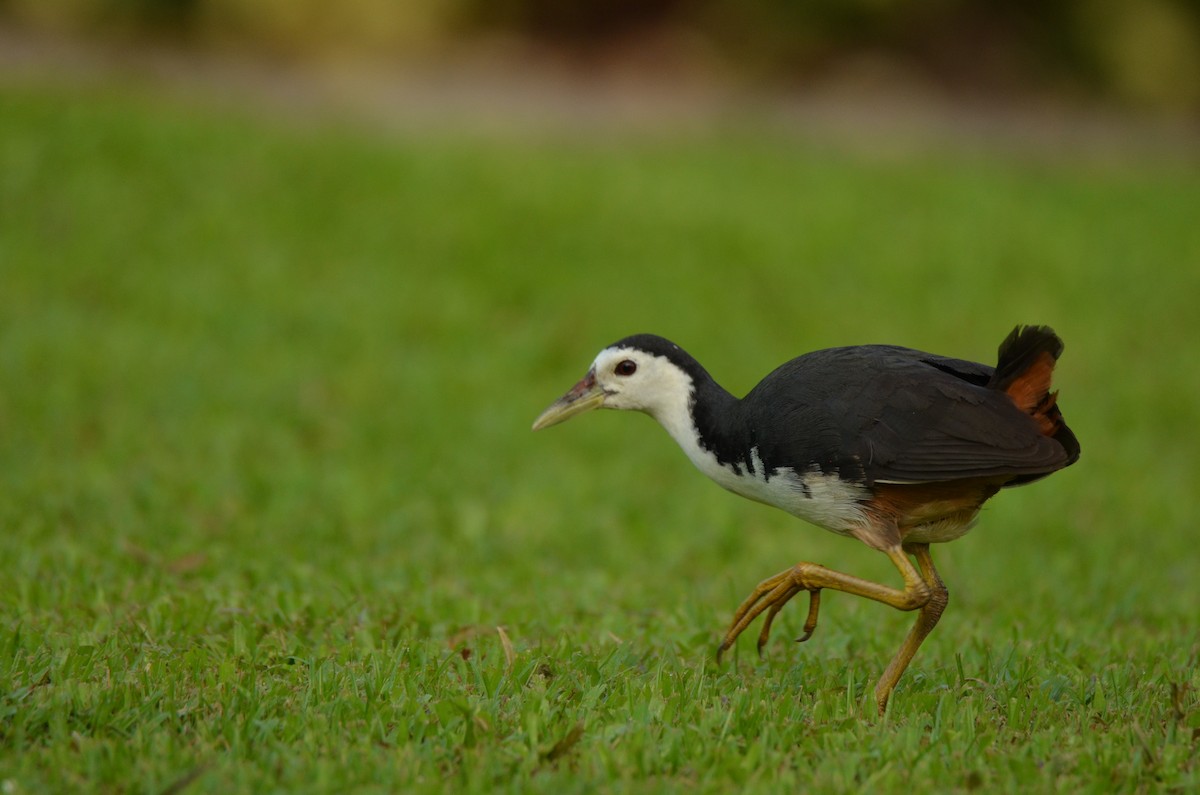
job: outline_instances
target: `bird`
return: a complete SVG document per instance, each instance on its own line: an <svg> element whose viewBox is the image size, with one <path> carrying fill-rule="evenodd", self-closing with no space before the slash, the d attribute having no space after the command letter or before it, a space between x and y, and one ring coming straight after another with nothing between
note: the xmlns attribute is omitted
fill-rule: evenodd
<svg viewBox="0 0 1200 795"><path fill-rule="evenodd" d="M982 505L1002 489L1031 483L1078 461L1081 446L1063 417L1050 381L1065 344L1049 326L1017 325L999 346L996 366L882 344L827 348L802 355L779 366L740 399L728 392L682 347L653 333L628 336L600 350L584 377L534 420L535 432L597 408L644 412L657 421L703 474L734 494L775 507L816 526L859 541L887 555L903 580L901 588L857 577L804 560L759 583L737 609L717 651L717 662L755 618L766 613L756 646L761 657L776 615L796 595L807 592L810 606L800 641L808 640L816 629L822 590L831 589L877 601L902 611L918 611L915 623L876 684L874 698L881 717L900 678L948 605L949 593L931 558L930 545L958 540L976 523Z"/></svg>

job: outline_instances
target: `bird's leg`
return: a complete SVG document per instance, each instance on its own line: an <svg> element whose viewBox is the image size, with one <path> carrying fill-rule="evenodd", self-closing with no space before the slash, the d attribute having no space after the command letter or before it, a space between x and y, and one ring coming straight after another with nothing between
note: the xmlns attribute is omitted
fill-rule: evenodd
<svg viewBox="0 0 1200 795"><path fill-rule="evenodd" d="M804 631L809 634L815 627L819 604L817 594L821 589L829 588L872 599L902 610L913 610L924 606L930 599L931 588L906 556L900 545L884 550L901 573L906 587L900 589L873 582L832 570L818 564L803 562L760 583L737 610L717 653L718 660L732 646L736 639L757 616L768 610L768 625L760 636L760 644L765 641L770 622L787 601L802 590L814 594Z"/></svg>
<svg viewBox="0 0 1200 795"><path fill-rule="evenodd" d="M889 696L923 641L937 624L949 600L948 591L935 568L927 544L908 544L903 547L904 552L915 555L924 582L929 592L929 598L921 607L917 620L900 648L880 678L875 691L876 700L880 716L884 714Z"/></svg>

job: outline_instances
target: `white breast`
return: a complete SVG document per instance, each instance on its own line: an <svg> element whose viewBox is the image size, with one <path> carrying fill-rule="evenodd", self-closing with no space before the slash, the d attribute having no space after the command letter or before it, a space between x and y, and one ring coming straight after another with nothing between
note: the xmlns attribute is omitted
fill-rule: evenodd
<svg viewBox="0 0 1200 795"><path fill-rule="evenodd" d="M731 466L721 466L710 453L704 452L707 461L691 460L706 474L720 485L744 497L777 507L808 522L842 535L851 535L851 529L863 527L868 521L860 502L870 496L865 489L814 468L801 474L790 468L775 469L768 476L757 454L757 448L751 448L753 472L744 464L740 467L741 475L736 474Z"/></svg>
<svg viewBox="0 0 1200 795"><path fill-rule="evenodd" d="M768 474L756 447L749 450L750 460L739 462L736 471L732 464L722 465L716 456L699 445L699 434L693 423L687 405L680 405L669 411L657 413L655 417L675 440L698 469L721 486L746 498L777 507L808 522L842 535L851 535L851 529L864 527L868 521L860 503L870 495L865 488L845 481L833 475L823 473L816 467L800 473L790 468L777 469Z"/></svg>

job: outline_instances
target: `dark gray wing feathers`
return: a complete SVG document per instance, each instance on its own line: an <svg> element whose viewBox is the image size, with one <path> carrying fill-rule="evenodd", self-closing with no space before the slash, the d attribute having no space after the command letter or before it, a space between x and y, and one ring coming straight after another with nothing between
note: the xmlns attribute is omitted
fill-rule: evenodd
<svg viewBox="0 0 1200 795"><path fill-rule="evenodd" d="M767 468L812 466L868 482L923 483L975 477L1011 476L1024 481L1055 470L1065 464L1068 455L1061 445L1041 433L1035 421L1023 413L1005 393L987 386L993 367L892 346L857 346L815 352L786 363L765 379L743 401L763 425L760 454Z"/></svg>

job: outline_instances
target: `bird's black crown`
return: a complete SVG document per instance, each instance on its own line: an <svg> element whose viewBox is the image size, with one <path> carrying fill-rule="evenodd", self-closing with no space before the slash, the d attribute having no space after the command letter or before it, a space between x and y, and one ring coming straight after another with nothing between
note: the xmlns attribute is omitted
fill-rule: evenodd
<svg viewBox="0 0 1200 795"><path fill-rule="evenodd" d="M699 362L677 344L658 335L643 333L626 337L612 344L609 348L631 348L665 358L677 366L691 377L694 385L712 378Z"/></svg>

